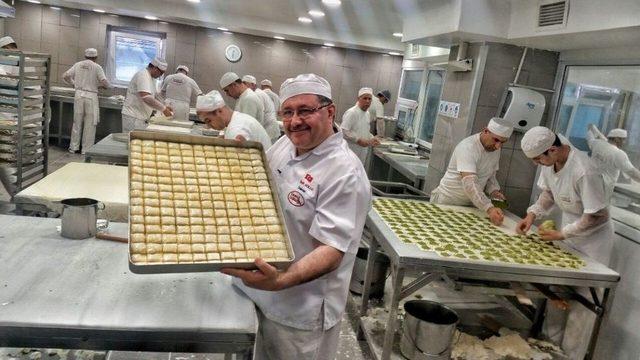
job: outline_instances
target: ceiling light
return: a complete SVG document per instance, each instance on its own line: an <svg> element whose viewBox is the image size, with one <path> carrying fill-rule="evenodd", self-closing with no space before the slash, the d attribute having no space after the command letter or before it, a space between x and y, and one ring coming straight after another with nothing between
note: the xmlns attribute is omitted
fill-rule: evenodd
<svg viewBox="0 0 640 360"><path fill-rule="evenodd" d="M92 10L95 12L100 13L104 13L107 11L100 9L96 9L98 8Z"/></svg>
<svg viewBox="0 0 640 360"><path fill-rule="evenodd" d="M35 4L41 4L41 2L37 0L27 0L27 2Z"/></svg>
<svg viewBox="0 0 640 360"><path fill-rule="evenodd" d="M392 36L396 37L401 38L403 37L403 33L397 32L392 34L394 35Z"/></svg>
<svg viewBox="0 0 640 360"><path fill-rule="evenodd" d="M275 36L272 38L279 40L285 40L285 38L281 36Z"/></svg>
<svg viewBox="0 0 640 360"><path fill-rule="evenodd" d="M329 47L334 47L335 45L334 43L326 42L325 41L324 46Z"/></svg>
<svg viewBox="0 0 640 360"><path fill-rule="evenodd" d="M70 16L74 17L78 17L79 19L80 15L78 14L70 14Z"/></svg>
<svg viewBox="0 0 640 360"><path fill-rule="evenodd" d="M169 23L165 21L159 21L159 24L168 25Z"/></svg>
<svg viewBox="0 0 640 360"><path fill-rule="evenodd" d="M224 27L217 27L218 30L223 31L229 31L229 29Z"/></svg>
<svg viewBox="0 0 640 360"><path fill-rule="evenodd" d="M147 15L146 14L145 19L150 20L157 20L159 19L155 16L151 15Z"/></svg>
<svg viewBox="0 0 640 360"><path fill-rule="evenodd" d="M387 54L394 56L401 56L402 54L398 52L390 52Z"/></svg>
<svg viewBox="0 0 640 360"><path fill-rule="evenodd" d="M382 54L383 57L388 57L391 55L387 54Z"/></svg>
<svg viewBox="0 0 640 360"><path fill-rule="evenodd" d="M60 7L50 6L50 9L58 11L62 10L61 9Z"/></svg>
<svg viewBox="0 0 640 360"><path fill-rule="evenodd" d="M306 23L311 23L312 21L313 20L307 17L299 17L298 20L299 22Z"/></svg>
<svg viewBox="0 0 640 360"><path fill-rule="evenodd" d="M229 34L227 35L234 34L232 32L228 31L223 31L224 34Z"/></svg>
<svg viewBox="0 0 640 360"><path fill-rule="evenodd" d="M314 17L324 17L325 15L325 13L321 11L317 10L311 10L307 13L311 16Z"/></svg>
<svg viewBox="0 0 640 360"><path fill-rule="evenodd" d="M109 14L108 16L116 18L119 17L117 14Z"/></svg>
<svg viewBox="0 0 640 360"><path fill-rule="evenodd" d="M188 2L195 3L200 3L200 0L187 0Z"/></svg>
<svg viewBox="0 0 640 360"><path fill-rule="evenodd" d="M328 6L336 7L341 5L341 1L339 0L322 0L322 4L323 3Z"/></svg>

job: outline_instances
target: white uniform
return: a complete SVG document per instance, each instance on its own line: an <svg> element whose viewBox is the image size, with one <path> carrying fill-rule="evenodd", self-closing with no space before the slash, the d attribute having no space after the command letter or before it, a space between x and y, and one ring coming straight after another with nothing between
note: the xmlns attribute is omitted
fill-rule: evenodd
<svg viewBox="0 0 640 360"><path fill-rule="evenodd" d="M269 90L268 88L263 90L270 98L272 101L274 105L274 108L276 112L279 111L281 105L279 95L274 92L270 89Z"/></svg>
<svg viewBox="0 0 640 360"><path fill-rule="evenodd" d="M371 205L371 190L365 171L346 143L341 132L337 132L314 149L297 157L296 150L288 137L282 137L267 153L267 158L280 194L286 224L297 260L301 259L321 244L330 246L345 254L337 269L309 282L283 290L273 292L257 290L245 286L236 278L234 283L254 301L268 322L264 326L279 329L259 334L264 338L256 340L256 359L334 359L338 341L340 321L345 309L351 273L367 214ZM267 344L279 344L275 348Z"/></svg>
<svg viewBox="0 0 640 360"><path fill-rule="evenodd" d="M264 123L261 123L274 143L280 136L280 132L279 127L277 123L276 111L272 101L266 92L260 89L256 89L255 92L261 99L264 107Z"/></svg>
<svg viewBox="0 0 640 360"><path fill-rule="evenodd" d="M499 190L499 185L495 181L495 175L499 168L500 151L489 152L483 146L480 140L480 133L469 136L462 140L455 148L451 158L446 172L440 182L439 186L433 190L431 197L431 202L442 204L465 206L469 206L474 205L463 189L461 172L472 173L476 174L478 187L485 190L489 194L495 190Z"/></svg>
<svg viewBox="0 0 640 360"><path fill-rule="evenodd" d="M243 136L246 140L259 142L262 144L265 151L270 148L271 144L272 144L270 138L262 126L255 119L250 116L240 112L234 111L230 122L224 132L224 139L234 139L239 135Z"/></svg>
<svg viewBox="0 0 640 360"><path fill-rule="evenodd" d="M368 110L370 115L371 121L375 123L376 133L380 136L384 136L384 126L385 124L383 119L381 119L384 115L384 106L377 96L373 96L371 104Z"/></svg>
<svg viewBox="0 0 640 360"><path fill-rule="evenodd" d="M134 75L129 84L124 104L122 110L122 132L129 132L135 129L143 129L147 127L146 122L152 114L153 109L142 100L138 93L143 92L149 93L152 97L156 95L156 89L155 82L148 70L145 67Z"/></svg>
<svg viewBox="0 0 640 360"><path fill-rule="evenodd" d="M369 152L369 147L362 147L355 142L359 139L370 139L374 136L370 132L370 113L362 110L357 104L345 112L342 118L341 128L343 131L350 148L357 156L363 164L367 164L367 159Z"/></svg>
<svg viewBox="0 0 640 360"><path fill-rule="evenodd" d="M202 91L194 80L188 76L180 72L167 76L164 80L161 88L165 95L165 104L171 107L174 112L174 119L181 121L185 121L189 120L190 102L191 102L192 94L201 95Z"/></svg>
<svg viewBox="0 0 640 360"><path fill-rule="evenodd" d="M234 110L248 115L252 117L257 120L260 124L264 124L264 106L261 99L259 97L253 90L247 88L240 96L237 100Z"/></svg>
<svg viewBox="0 0 640 360"><path fill-rule="evenodd" d="M602 171L604 177L607 199L610 200L613 194L617 182L621 173L633 178L638 178L633 174L638 172L631 162L627 154L616 146L603 139L597 139L593 138L588 140L588 144L591 150L591 157L595 163L598 169Z"/></svg>
<svg viewBox="0 0 640 360"><path fill-rule="evenodd" d="M106 77L102 67L94 61L88 59L76 63L62 76L65 78L71 78L75 89L74 108L74 119L72 129L70 145L70 150L77 151L80 145L80 138L82 132L82 149L83 153L95 143L95 135L96 127L99 122L99 108L98 89L101 84L105 82Z"/></svg>

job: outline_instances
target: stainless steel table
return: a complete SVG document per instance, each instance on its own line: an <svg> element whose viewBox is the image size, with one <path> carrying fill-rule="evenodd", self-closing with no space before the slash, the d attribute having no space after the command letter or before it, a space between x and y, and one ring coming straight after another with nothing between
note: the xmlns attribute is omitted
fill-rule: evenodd
<svg viewBox="0 0 640 360"><path fill-rule="evenodd" d="M393 170L397 171L404 176L412 181L414 187L420 189L425 180L428 166L428 160L415 156L392 153L382 149L374 148L373 154L385 162L390 166L387 182L392 180L392 172Z"/></svg>
<svg viewBox="0 0 640 360"><path fill-rule="evenodd" d="M126 143L114 140L112 133L95 144L85 152L85 162L105 162L111 164L127 165L128 163L129 151Z"/></svg>
<svg viewBox="0 0 640 360"><path fill-rule="evenodd" d="M71 240L62 238L55 229L60 220L0 215L0 346L15 347L37 347L152 351L161 352L187 352L236 353L250 358L257 328L257 320L253 303L232 286L230 277L219 273L137 275L130 272L127 265L127 244L95 239ZM126 234L127 224L112 223L109 230L115 234Z"/></svg>
<svg viewBox="0 0 640 360"><path fill-rule="evenodd" d="M576 300L597 314L597 320L591 338L589 354L593 354L600 326L611 305L614 292L620 277L618 273L578 252L563 246L564 249L581 257L585 262L585 267L581 269L567 269L538 266L441 257L434 252L421 251L416 245L402 242L386 224L373 208L368 214L366 225L372 235L369 241L369 254L374 254L381 247L389 258L392 281L391 302L387 304L388 316L383 347L380 354L371 346L376 359L390 359L396 329L398 305L400 301L433 281L443 279L449 283L461 287L467 282L473 286L496 287L498 294L507 295L505 305L526 315L534 324L542 320L544 308L532 309L523 306L515 300L516 286L526 291L529 296L549 298L555 300L561 299ZM362 330L369 344L373 341L366 320L371 279L373 275L375 257L369 255L360 310ZM505 232L512 233L518 217L508 213L502 228ZM403 280L408 271L418 273L417 278L408 285L403 285ZM585 288L591 295L591 299L578 294L575 289ZM449 206L442 207L474 212L483 215L475 209ZM602 289L602 297L597 294L597 289ZM478 284L484 281L491 282L487 284Z"/></svg>

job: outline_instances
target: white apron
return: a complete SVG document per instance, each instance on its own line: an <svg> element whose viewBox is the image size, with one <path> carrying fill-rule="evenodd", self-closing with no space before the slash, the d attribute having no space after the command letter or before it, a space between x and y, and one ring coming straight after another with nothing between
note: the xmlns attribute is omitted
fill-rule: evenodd
<svg viewBox="0 0 640 360"><path fill-rule="evenodd" d="M184 101L172 99L166 99L165 105L170 106L173 110L174 114L173 119L179 121L188 121L189 119L190 104Z"/></svg>

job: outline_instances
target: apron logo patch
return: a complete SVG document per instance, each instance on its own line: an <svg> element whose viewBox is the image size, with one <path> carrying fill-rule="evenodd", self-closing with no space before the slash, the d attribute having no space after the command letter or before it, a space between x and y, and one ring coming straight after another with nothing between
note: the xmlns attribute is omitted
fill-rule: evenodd
<svg viewBox="0 0 640 360"><path fill-rule="evenodd" d="M313 178L310 174L306 174L305 176L305 180L309 182L310 184L313 180Z"/></svg>
<svg viewBox="0 0 640 360"><path fill-rule="evenodd" d="M299 207L303 206L305 201L301 194L298 191L294 190L289 193L287 197L288 201L294 206Z"/></svg>

